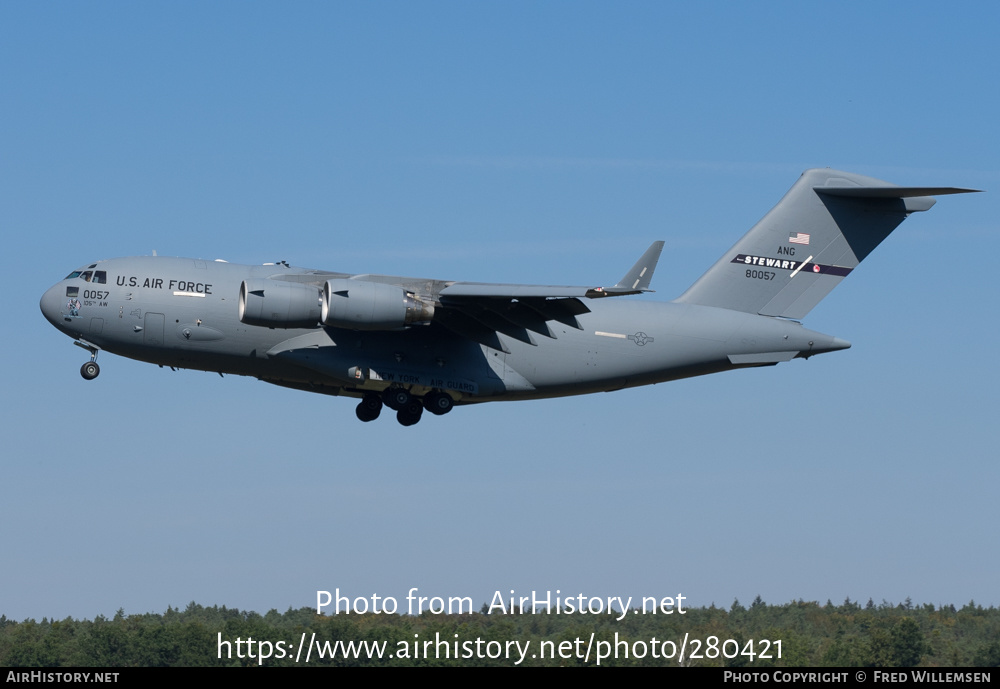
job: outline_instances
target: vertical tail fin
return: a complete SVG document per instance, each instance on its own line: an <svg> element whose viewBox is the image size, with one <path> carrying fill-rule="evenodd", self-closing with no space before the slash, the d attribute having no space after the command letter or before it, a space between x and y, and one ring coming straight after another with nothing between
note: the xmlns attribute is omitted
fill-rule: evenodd
<svg viewBox="0 0 1000 689"><path fill-rule="evenodd" d="M949 187L899 187L877 179L829 169L813 169L805 172L779 203L683 294L677 302L713 306L751 313L798 319L803 317L817 304L912 212L929 210L936 202L931 196L976 191Z"/></svg>

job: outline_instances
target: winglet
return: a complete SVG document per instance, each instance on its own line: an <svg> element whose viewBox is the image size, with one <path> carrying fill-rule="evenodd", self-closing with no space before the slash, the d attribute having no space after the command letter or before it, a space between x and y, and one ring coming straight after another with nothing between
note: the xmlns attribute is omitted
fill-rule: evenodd
<svg viewBox="0 0 1000 689"><path fill-rule="evenodd" d="M586 296L592 298L606 296L618 296L636 294L654 291L649 288L651 280L664 244L663 240L652 243L648 249L618 283L614 287L590 289Z"/></svg>
<svg viewBox="0 0 1000 689"><path fill-rule="evenodd" d="M624 288L641 292L651 291L649 287L653 273L664 245L664 241L655 241L651 245L636 263L617 284L615 288Z"/></svg>

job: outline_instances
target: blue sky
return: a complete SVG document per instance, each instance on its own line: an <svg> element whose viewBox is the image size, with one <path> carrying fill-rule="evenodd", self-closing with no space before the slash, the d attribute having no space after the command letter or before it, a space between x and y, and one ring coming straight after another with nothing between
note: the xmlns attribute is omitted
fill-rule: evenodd
<svg viewBox="0 0 1000 689"><path fill-rule="evenodd" d="M404 598L408 589L487 602L495 591L557 590L599 596L684 594L691 604L842 599L999 604L997 547L997 287L993 258L1000 250L994 195L1000 186L997 10L992 4L790 3L93 3L0 4L0 219L7 257L9 366L0 397L5 443L0 526L0 612L15 619L158 611L195 602L261 610L314 604L316 589ZM653 239L666 241L651 300L678 296L780 198L803 169L840 168L906 185L973 187L987 193L941 199L930 212L914 215L804 320L807 327L852 341L854 348L814 359L598 396L463 408L405 430L390 419L360 425L352 401L287 391L249 379L167 370L104 354L100 379L87 383L77 373L86 355L45 321L37 309L42 292L72 269L101 257L158 254L481 281L582 284L617 280Z"/></svg>

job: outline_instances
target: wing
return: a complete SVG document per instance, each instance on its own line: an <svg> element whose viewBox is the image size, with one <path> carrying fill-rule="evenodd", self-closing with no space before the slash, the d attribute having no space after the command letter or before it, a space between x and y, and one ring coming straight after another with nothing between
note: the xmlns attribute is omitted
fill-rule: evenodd
<svg viewBox="0 0 1000 689"><path fill-rule="evenodd" d="M463 336L498 350L507 351L497 333L534 345L532 333L554 339L555 335L549 325L549 321L556 321L575 328L581 329L576 317L590 311L583 300L637 294L652 291L649 287L654 270L663 247L662 240L653 243L631 269L612 287L558 286L464 282L449 283L438 292L434 315L434 321Z"/></svg>
<svg viewBox="0 0 1000 689"><path fill-rule="evenodd" d="M611 287L587 287L457 282L367 274L354 275L295 269L288 266L268 266L268 273L246 279L241 286L239 301L240 322L271 328L298 328L311 326L318 322L325 326L362 331L398 331L415 324L428 324L440 326L471 340L501 351L507 351L497 333L534 345L534 335L556 338L549 322L556 321L580 330L577 316L589 312L585 300L647 292L663 245L660 241L653 243L624 277Z"/></svg>

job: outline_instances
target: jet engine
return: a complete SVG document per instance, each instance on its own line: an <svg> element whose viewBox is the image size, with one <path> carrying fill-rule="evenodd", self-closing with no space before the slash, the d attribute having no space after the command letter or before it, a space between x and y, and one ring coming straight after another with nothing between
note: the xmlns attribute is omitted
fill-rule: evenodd
<svg viewBox="0 0 1000 689"><path fill-rule="evenodd" d="M243 281L240 288L239 305L239 320L244 324L276 328L313 328L320 322L321 300L319 291L316 286L312 285L262 278L252 278Z"/></svg>
<svg viewBox="0 0 1000 689"><path fill-rule="evenodd" d="M330 279L324 286L322 302L322 322L326 325L357 330L399 330L410 324L430 321L434 314L434 306L422 301L398 286L363 280L341 279Z"/></svg>

